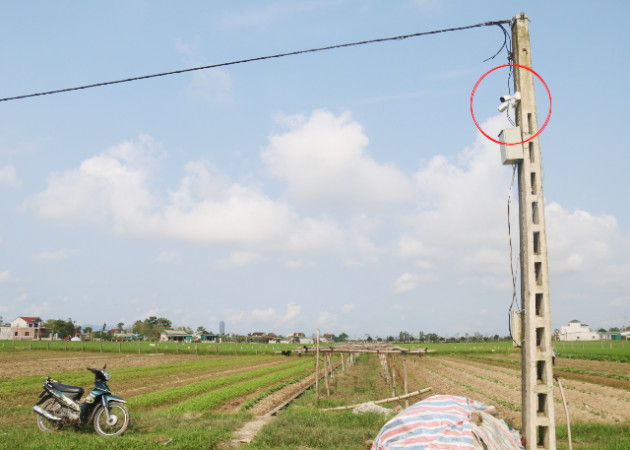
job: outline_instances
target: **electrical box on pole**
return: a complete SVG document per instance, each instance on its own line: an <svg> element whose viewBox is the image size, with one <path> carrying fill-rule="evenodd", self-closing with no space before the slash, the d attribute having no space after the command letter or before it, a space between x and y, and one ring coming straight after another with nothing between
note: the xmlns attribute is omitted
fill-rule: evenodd
<svg viewBox="0 0 630 450"><path fill-rule="evenodd" d="M532 448L556 449L552 361L551 330L548 267L542 176L541 155L538 137L534 137L538 132L537 116L534 87L534 76L530 71L517 66L532 67L528 22L527 14L521 13L513 18L511 27L513 44L512 55L514 63L514 90L520 94L520 100L516 106L516 120L517 128L508 130L509 135L520 131L520 139L516 141L504 134L508 140L501 142L525 142L521 145L507 146L504 161L514 161L518 166L520 245L522 316L522 433L526 440L526 448ZM508 147L522 147L522 157L508 156Z"/></svg>
<svg viewBox="0 0 630 450"><path fill-rule="evenodd" d="M514 127L512 128L504 129L499 134L499 141L505 143L500 145L501 156L503 165L507 165L516 164L521 162L523 158L523 146L519 143L523 141L520 127ZM505 145L507 144L516 144L514 145Z"/></svg>

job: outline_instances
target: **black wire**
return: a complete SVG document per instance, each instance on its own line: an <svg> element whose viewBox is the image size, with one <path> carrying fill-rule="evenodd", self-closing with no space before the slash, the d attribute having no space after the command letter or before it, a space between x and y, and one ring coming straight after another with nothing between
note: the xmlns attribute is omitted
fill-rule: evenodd
<svg viewBox="0 0 630 450"><path fill-rule="evenodd" d="M486 22L473 25L416 33L413 34L348 43L278 54L210 65L154 74L128 78L119 80L97 83L75 87L22 95L11 97L0 98L0 102L24 99L33 97L49 95L122 83L190 72L251 62L315 52L383 42L399 40L448 32L465 30L475 28L500 25L511 21L502 19L501 21Z"/></svg>
<svg viewBox="0 0 630 450"><path fill-rule="evenodd" d="M507 58L508 64L513 64L512 44L512 40L510 35L501 24L497 24L503 31L505 40L509 42L509 48L506 48L507 52ZM511 95L512 93L510 81L513 75L513 66L510 65L509 70L507 82L508 88L508 94ZM506 113L508 120L512 126L516 126L509 114L509 107L506 111Z"/></svg>
<svg viewBox="0 0 630 450"><path fill-rule="evenodd" d="M502 45L498 51L492 56L482 61L485 62L495 58L505 47L508 39L508 34L504 27L499 23L494 24L498 26L501 28L501 29L504 35L504 41Z"/></svg>

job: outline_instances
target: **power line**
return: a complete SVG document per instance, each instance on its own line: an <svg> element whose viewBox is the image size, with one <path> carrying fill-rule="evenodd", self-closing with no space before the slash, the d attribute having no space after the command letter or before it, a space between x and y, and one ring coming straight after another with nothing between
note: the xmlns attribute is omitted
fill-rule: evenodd
<svg viewBox="0 0 630 450"><path fill-rule="evenodd" d="M335 45L272 55L252 58L210 65L153 74L134 77L112 81L103 82L68 88L28 94L11 97L0 98L0 102L25 99L28 98L62 93L86 89L154 78L208 69L252 62L297 55L350 47L392 41L403 40L411 38L455 31L459 31L476 28L490 26L498 26L502 28L501 24L511 23L511 20L500 20L459 27L442 29L405 35ZM505 41L503 45L497 54L501 51L505 45Z"/></svg>

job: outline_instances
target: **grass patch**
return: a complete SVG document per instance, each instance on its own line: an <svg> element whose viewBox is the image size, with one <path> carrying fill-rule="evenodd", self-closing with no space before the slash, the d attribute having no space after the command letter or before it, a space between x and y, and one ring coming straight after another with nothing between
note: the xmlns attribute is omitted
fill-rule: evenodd
<svg viewBox="0 0 630 450"><path fill-rule="evenodd" d="M69 427L50 433L41 433L35 425L35 415L31 413L31 420L3 430L0 437L0 449L57 449L61 450L72 449L140 449L164 447L182 449L211 449L218 448L219 443L230 439L231 433L253 418L250 413L230 414L219 414L205 413L194 416L170 415L163 415L147 412L134 412L131 417L131 426L124 435L112 438L105 438L97 435L92 426L79 428Z"/></svg>
<svg viewBox="0 0 630 450"><path fill-rule="evenodd" d="M372 440L389 418L375 413L359 414L353 414L352 411L322 412L313 406L306 408L293 408L278 415L277 419L263 429L246 449L288 449L305 448L328 449L364 449L368 447L368 441Z"/></svg>
<svg viewBox="0 0 630 450"><path fill-rule="evenodd" d="M574 448L586 449L617 450L624 450L630 448L630 423L612 425L608 424L596 424L576 423L571 425L572 440ZM567 426L556 426L557 447L559 450L569 449L568 441Z"/></svg>

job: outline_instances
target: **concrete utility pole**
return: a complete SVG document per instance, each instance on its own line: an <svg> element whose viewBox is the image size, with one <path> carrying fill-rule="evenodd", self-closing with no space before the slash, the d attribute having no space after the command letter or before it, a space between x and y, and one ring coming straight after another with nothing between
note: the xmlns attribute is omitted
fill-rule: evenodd
<svg viewBox="0 0 630 450"><path fill-rule="evenodd" d="M522 387L522 426L527 448L556 449L554 408L550 309L548 267L541 160L539 141L537 137L523 144L523 159L518 164L521 277L521 295L523 306ZM516 110L516 123L521 129L521 141L526 140L538 132L538 126L534 88L534 76L530 71L514 66L514 90L522 95ZM511 25L514 63L528 68L532 67L527 14L521 13L514 17Z"/></svg>

